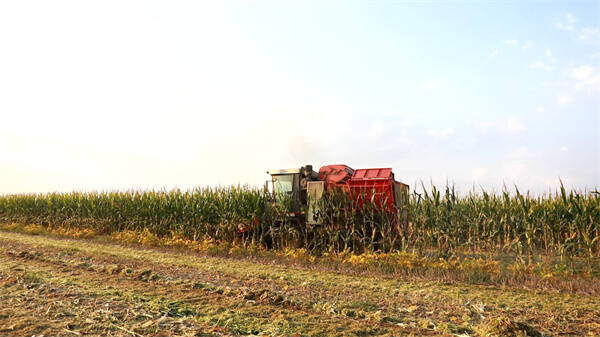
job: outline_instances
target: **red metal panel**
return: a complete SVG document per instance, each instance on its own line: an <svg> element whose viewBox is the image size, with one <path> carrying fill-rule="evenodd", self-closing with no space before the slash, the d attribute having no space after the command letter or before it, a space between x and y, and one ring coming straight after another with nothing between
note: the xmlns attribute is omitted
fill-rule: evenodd
<svg viewBox="0 0 600 337"><path fill-rule="evenodd" d="M344 165L327 165L329 166L324 166L319 169L319 180L324 181L326 185L334 185L345 184L352 176L355 171L348 166Z"/></svg>
<svg viewBox="0 0 600 337"><path fill-rule="evenodd" d="M354 173L352 177L353 181L355 179L392 179L393 177L392 172L392 168L371 168L367 169L357 169Z"/></svg>
<svg viewBox="0 0 600 337"><path fill-rule="evenodd" d="M362 207L363 204L371 202L371 200L379 207L384 208L390 212L394 212L395 198L393 191L393 179L387 178L360 178L356 179L352 178L348 183L349 191L353 196L357 202L358 206ZM373 176L377 176L374 173Z"/></svg>
<svg viewBox="0 0 600 337"><path fill-rule="evenodd" d="M389 212L395 212L395 197L393 188L394 176L392 172L392 168L371 168L354 170L345 165L328 165L320 168L319 173L319 180L324 181L327 189L336 188L341 188L352 196L356 203L356 207L361 208L366 204L373 201L377 207L385 209Z"/></svg>

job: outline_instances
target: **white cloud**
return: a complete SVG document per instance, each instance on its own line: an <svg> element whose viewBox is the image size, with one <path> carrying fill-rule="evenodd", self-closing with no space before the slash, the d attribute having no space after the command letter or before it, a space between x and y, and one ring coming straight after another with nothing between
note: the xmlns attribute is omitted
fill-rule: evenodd
<svg viewBox="0 0 600 337"><path fill-rule="evenodd" d="M575 89L586 89L586 88L592 91L599 92L600 92L600 74L596 73L594 76L587 80L578 87L577 85Z"/></svg>
<svg viewBox="0 0 600 337"><path fill-rule="evenodd" d="M526 128L524 124L516 119L515 117L510 117L507 121L507 129L511 132L521 132L526 130Z"/></svg>
<svg viewBox="0 0 600 337"><path fill-rule="evenodd" d="M545 55L548 61L548 62L553 63L557 62L556 61L554 57L550 48L546 48Z"/></svg>
<svg viewBox="0 0 600 337"><path fill-rule="evenodd" d="M559 29L571 32L575 36L580 40L586 42L596 42L600 41L600 27L584 27L580 28L575 25L577 21L574 15L570 13L568 13L563 20L562 20L554 24Z"/></svg>
<svg viewBox="0 0 600 337"><path fill-rule="evenodd" d="M567 13L564 19L554 24L556 25L554 26L562 30L573 31L574 31L574 25L576 21L576 20L575 16L571 13Z"/></svg>
<svg viewBox="0 0 600 337"><path fill-rule="evenodd" d="M551 50L548 48L547 48L545 53L548 58L553 59L553 56Z"/></svg>
<svg viewBox="0 0 600 337"><path fill-rule="evenodd" d="M409 129L414 128L416 125L416 123L412 121L408 120L410 121L404 121L404 127L408 128Z"/></svg>
<svg viewBox="0 0 600 337"><path fill-rule="evenodd" d="M488 170L485 168L478 167L474 167L472 170L471 177L472 175L472 180L477 182L478 181L486 180L488 175Z"/></svg>
<svg viewBox="0 0 600 337"><path fill-rule="evenodd" d="M518 180L522 178L527 174L528 174L528 167L526 164L516 161L518 162L508 162L503 165L503 169L504 173L503 176L508 178L510 180L514 181Z"/></svg>
<svg viewBox="0 0 600 337"><path fill-rule="evenodd" d="M596 27L585 27L580 30L578 38L581 40L587 42L592 41L598 41L600 38L600 29Z"/></svg>
<svg viewBox="0 0 600 337"><path fill-rule="evenodd" d="M597 68L588 65L584 65L573 69L571 73L572 78L576 81L575 87L575 91L584 91L593 92L600 91L600 73Z"/></svg>
<svg viewBox="0 0 600 337"><path fill-rule="evenodd" d="M397 144L401 145L405 147L410 147L414 145L415 145L415 139L414 135L410 132L408 128L402 128L398 130L394 130L394 136L393 141Z"/></svg>
<svg viewBox="0 0 600 337"><path fill-rule="evenodd" d="M526 159L531 157L533 155L532 154L526 146L519 146L519 147L509 152L506 157L509 159L518 160Z"/></svg>
<svg viewBox="0 0 600 337"><path fill-rule="evenodd" d="M568 152L568 147L566 146L561 146L559 149L560 152Z"/></svg>
<svg viewBox="0 0 600 337"><path fill-rule="evenodd" d="M531 48L532 46L532 42L530 41L526 41L521 47L522 50L527 50Z"/></svg>
<svg viewBox="0 0 600 337"><path fill-rule="evenodd" d="M572 70L572 77L580 81L584 80L590 76L594 71L594 67L588 65L584 65L576 68Z"/></svg>
<svg viewBox="0 0 600 337"><path fill-rule="evenodd" d="M553 70L553 66L550 65L540 61L538 61L531 64L531 66L532 68L537 69L542 69L546 71L550 71Z"/></svg>
<svg viewBox="0 0 600 337"><path fill-rule="evenodd" d="M434 138L436 138L440 140L445 140L449 138L456 131L452 128L448 127L441 130L437 130L431 129L428 131L428 135Z"/></svg>
<svg viewBox="0 0 600 337"><path fill-rule="evenodd" d="M571 81L567 81L564 85L560 86L560 91L557 93L556 100L559 105L565 105L570 103L580 95L588 95L597 96L600 91L600 70L596 67L589 65L582 65L571 69L569 73Z"/></svg>
<svg viewBox="0 0 600 337"><path fill-rule="evenodd" d="M488 57L488 59L494 59L498 56L499 52L499 50L497 49L492 49L489 54Z"/></svg>
<svg viewBox="0 0 600 337"><path fill-rule="evenodd" d="M441 88L441 84L439 81L433 80L425 80L427 81L423 81L419 84L419 88L425 91L435 91L440 89Z"/></svg>
<svg viewBox="0 0 600 337"><path fill-rule="evenodd" d="M491 123L487 122L474 122L470 124L474 125L473 126L479 133L483 134L487 134L492 125Z"/></svg>
<svg viewBox="0 0 600 337"><path fill-rule="evenodd" d="M516 39L508 39L510 40L506 40L505 39L504 44L509 45L517 45L519 41Z"/></svg>
<svg viewBox="0 0 600 337"><path fill-rule="evenodd" d="M388 129L384 123L378 122L374 122L369 129L368 134L369 137L377 139L383 137L386 133Z"/></svg>
<svg viewBox="0 0 600 337"><path fill-rule="evenodd" d="M569 93L565 92L562 92L557 95L557 103L560 105L565 105L569 103L573 100L573 96Z"/></svg>
<svg viewBox="0 0 600 337"><path fill-rule="evenodd" d="M568 154L567 153L561 154L557 158L557 152L562 151L564 146L556 147L547 151L542 151L537 147L531 149L526 146L518 146L505 154L502 160L502 164L493 167L493 171L489 172L491 177L501 177L509 189L514 190L513 183L518 187L521 193L525 192L532 189L542 193L548 191L548 187L554 190L559 186L558 176L565 182L573 180L566 179L577 170L566 170L561 166Z"/></svg>
<svg viewBox="0 0 600 337"><path fill-rule="evenodd" d="M540 84L540 86L545 87L554 87L560 85L560 81L556 80L557 81L542 81Z"/></svg>
<svg viewBox="0 0 600 337"><path fill-rule="evenodd" d="M445 138L446 138L453 134L454 133L454 129L452 128L444 128L440 133L440 137Z"/></svg>
<svg viewBox="0 0 600 337"><path fill-rule="evenodd" d="M536 110L536 111L540 113L545 112L546 108L545 110L545 107L541 106L538 106Z"/></svg>

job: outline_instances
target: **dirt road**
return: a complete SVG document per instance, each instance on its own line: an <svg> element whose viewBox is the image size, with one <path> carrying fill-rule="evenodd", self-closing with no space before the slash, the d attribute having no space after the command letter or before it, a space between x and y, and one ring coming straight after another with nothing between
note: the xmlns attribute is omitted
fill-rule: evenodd
<svg viewBox="0 0 600 337"><path fill-rule="evenodd" d="M350 272L277 265L265 260L261 263L248 260L210 257L182 251L120 246L105 242L55 238L0 231L0 336L65 336L88 335L115 336L235 336L239 335L278 336L458 336L515 335L522 330L529 335L600 335L600 299L596 297L521 289L505 289L457 283L422 282L398 280L381 275L362 275Z"/></svg>

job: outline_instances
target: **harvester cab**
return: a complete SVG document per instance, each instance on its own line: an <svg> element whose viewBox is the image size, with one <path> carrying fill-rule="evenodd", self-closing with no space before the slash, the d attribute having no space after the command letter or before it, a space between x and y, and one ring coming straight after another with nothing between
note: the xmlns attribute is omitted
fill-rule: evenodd
<svg viewBox="0 0 600 337"><path fill-rule="evenodd" d="M307 187L309 181L315 181L319 179L318 173L313 171L312 165L307 165L299 168L271 170L267 172L271 176L272 192L275 203L287 210L291 216L300 216L302 213L303 205L307 205Z"/></svg>

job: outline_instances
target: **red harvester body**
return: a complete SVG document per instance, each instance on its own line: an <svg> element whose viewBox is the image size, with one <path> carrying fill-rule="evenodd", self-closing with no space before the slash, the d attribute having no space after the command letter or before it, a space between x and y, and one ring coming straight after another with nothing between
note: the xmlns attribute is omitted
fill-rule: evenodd
<svg viewBox="0 0 600 337"><path fill-rule="evenodd" d="M399 193L395 193L395 189L408 191L408 186L395 180L392 168L377 168L359 169L355 170L345 165L329 165L321 167L319 171L319 180L325 182L325 189L340 188L344 191L352 196L359 208L364 204L370 202L374 202L377 207L393 213L401 200L395 200L401 197Z"/></svg>
<svg viewBox="0 0 600 337"><path fill-rule="evenodd" d="M397 215L400 223L408 225L408 198L409 186L395 180L394 174L391 168L373 168L353 170L349 165L329 165L321 167L318 174L312 170L312 166L308 165L297 169L272 170L268 172L272 176L273 190L274 194L286 193L292 196L294 201L293 214L299 214L304 218L301 210L303 205L308 206L308 213L306 219L308 223L317 223L314 217L316 203L308 202L310 200L314 201L320 199L324 191L339 189L351 195L359 209L365 204L372 202L379 208Z"/></svg>

